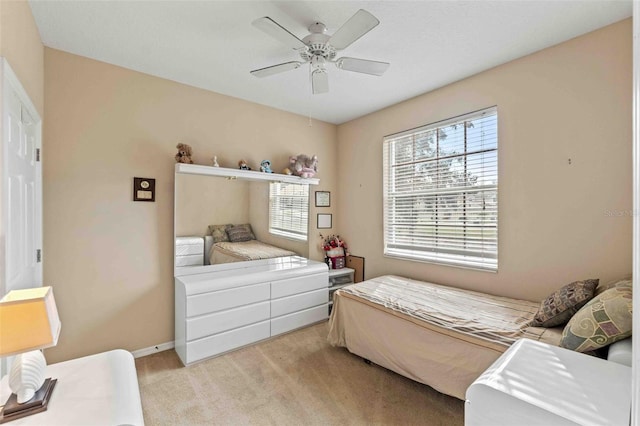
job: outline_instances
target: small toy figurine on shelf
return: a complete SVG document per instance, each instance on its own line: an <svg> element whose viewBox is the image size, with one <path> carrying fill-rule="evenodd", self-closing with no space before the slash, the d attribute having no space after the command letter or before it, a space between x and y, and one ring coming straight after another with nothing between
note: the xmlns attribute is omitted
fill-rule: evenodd
<svg viewBox="0 0 640 426"><path fill-rule="evenodd" d="M244 159L241 159L238 163L239 169L242 170L251 170L247 163Z"/></svg>
<svg viewBox="0 0 640 426"><path fill-rule="evenodd" d="M271 162L268 160L263 160L260 165L260 171L262 172L269 173L273 173L270 167L271 166Z"/></svg>
<svg viewBox="0 0 640 426"><path fill-rule="evenodd" d="M290 157L290 167L294 175L299 176L303 178L312 178L317 173L318 167L318 158L316 154L310 157L301 153L300 155Z"/></svg>
<svg viewBox="0 0 640 426"><path fill-rule="evenodd" d="M282 174L287 175L292 175L292 171L288 168L284 168L282 171Z"/></svg>
<svg viewBox="0 0 640 426"><path fill-rule="evenodd" d="M192 148L186 144L180 143L175 147L178 149L178 153L174 156L177 163L193 164L192 155Z"/></svg>
<svg viewBox="0 0 640 426"><path fill-rule="evenodd" d="M217 160L217 156L214 156L212 159L212 166L215 167L219 167L218 161Z"/></svg>

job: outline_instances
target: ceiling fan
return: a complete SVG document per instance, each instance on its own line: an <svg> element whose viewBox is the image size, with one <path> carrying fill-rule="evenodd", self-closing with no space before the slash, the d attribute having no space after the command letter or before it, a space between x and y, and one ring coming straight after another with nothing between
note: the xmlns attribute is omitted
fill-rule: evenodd
<svg viewBox="0 0 640 426"><path fill-rule="evenodd" d="M360 9L339 29L332 36L325 34L327 28L323 23L317 22L308 27L310 34L301 40L269 17L263 17L253 21L252 25L298 52L303 61L292 61L254 70L249 73L257 77L264 77L295 69L306 63L310 63L312 90L314 94L325 93L329 91L327 71L325 67L327 63L335 63L338 69L380 76L389 68L390 63L347 57L343 57L336 59L337 51L345 49L379 24L379 20L367 11Z"/></svg>

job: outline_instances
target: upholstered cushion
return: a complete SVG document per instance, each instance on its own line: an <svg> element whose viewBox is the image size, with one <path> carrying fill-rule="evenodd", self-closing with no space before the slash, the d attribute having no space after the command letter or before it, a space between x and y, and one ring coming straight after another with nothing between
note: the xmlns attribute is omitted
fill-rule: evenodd
<svg viewBox="0 0 640 426"><path fill-rule="evenodd" d="M252 231L250 224L243 224L239 225L232 226L227 229L227 234L230 242L242 242L256 239Z"/></svg>
<svg viewBox="0 0 640 426"><path fill-rule="evenodd" d="M592 299L574 315L564 329L560 346L569 349L581 352L593 350L606 346L616 341L629 337L632 333L632 289L628 287L613 287Z"/></svg>
<svg viewBox="0 0 640 426"><path fill-rule="evenodd" d="M599 281L598 279L590 279L582 281L577 281L569 284L554 292L542 302L532 322L531 326L553 327L565 324L571 317L575 313L592 298Z"/></svg>
<svg viewBox="0 0 640 426"><path fill-rule="evenodd" d="M212 237L214 243L223 242L228 242L229 240L226 230L234 225L228 224L226 225L210 225L208 228L208 232Z"/></svg>

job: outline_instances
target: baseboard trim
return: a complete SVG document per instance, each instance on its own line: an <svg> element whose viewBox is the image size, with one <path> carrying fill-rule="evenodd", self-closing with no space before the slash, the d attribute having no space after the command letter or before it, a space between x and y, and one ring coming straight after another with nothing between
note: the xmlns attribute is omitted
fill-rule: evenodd
<svg viewBox="0 0 640 426"><path fill-rule="evenodd" d="M173 341L172 341L137 350L130 352L133 354L134 358L138 358L150 355L156 353L172 349L176 346Z"/></svg>

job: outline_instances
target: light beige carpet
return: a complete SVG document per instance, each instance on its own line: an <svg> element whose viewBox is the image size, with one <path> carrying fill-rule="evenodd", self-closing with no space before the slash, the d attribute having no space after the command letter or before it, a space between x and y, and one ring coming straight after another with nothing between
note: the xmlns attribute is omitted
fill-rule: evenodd
<svg viewBox="0 0 640 426"><path fill-rule="evenodd" d="M369 365L343 348L334 348L326 343L327 322L301 330L184 368L173 350L137 359L136 364L146 425L185 425L208 424L236 425L245 424L300 425L391 424L462 425L464 406L462 401L439 393L429 387L410 380L376 365Z"/></svg>

